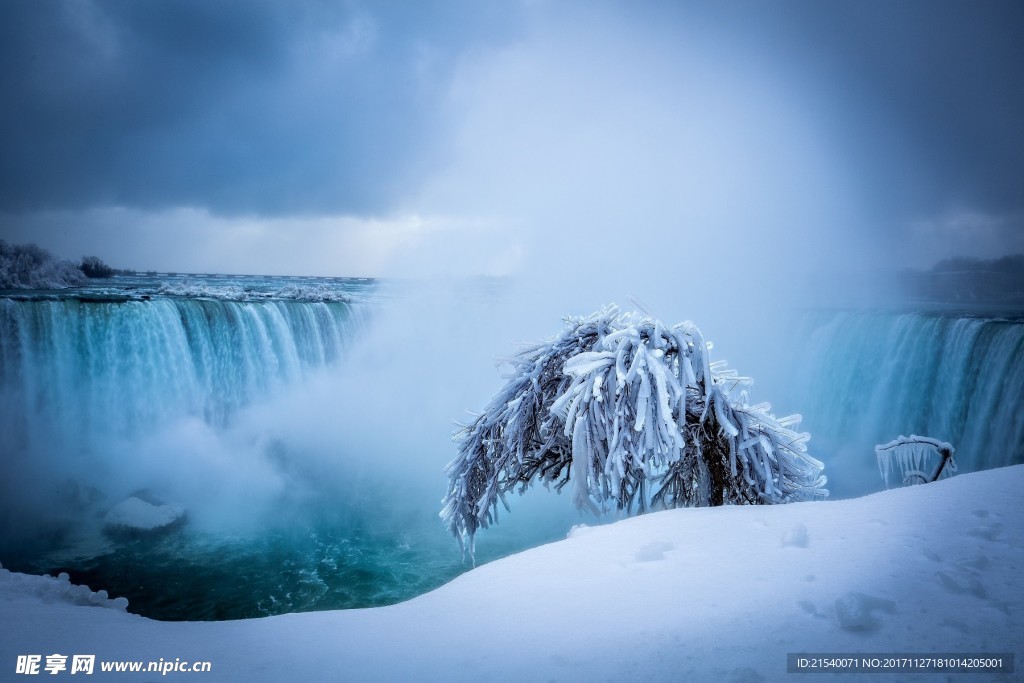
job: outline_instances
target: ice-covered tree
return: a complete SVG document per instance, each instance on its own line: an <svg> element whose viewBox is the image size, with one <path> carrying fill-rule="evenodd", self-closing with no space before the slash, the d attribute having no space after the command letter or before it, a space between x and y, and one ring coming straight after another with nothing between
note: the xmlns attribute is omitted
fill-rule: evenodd
<svg viewBox="0 0 1024 683"><path fill-rule="evenodd" d="M459 455L445 468L450 480L441 515L452 532L471 553L476 531L496 521L499 501L508 509L506 495L511 491L523 492L536 480L560 489L572 482L572 501L578 508L600 513L611 506L629 512L657 508L789 502L827 496L821 463L806 453L807 434L794 431L801 416L774 417L767 404L749 405L745 388L752 381L727 368L724 361L710 362L708 345L695 325L689 322L669 327L658 320L635 313L622 313L613 306L585 318L566 318L566 327L558 336L528 348L509 360L513 370L506 384L479 415L455 435Z"/></svg>
<svg viewBox="0 0 1024 683"><path fill-rule="evenodd" d="M81 284L84 279L82 272L69 261L57 259L49 252L34 244L13 245L0 238L0 289L58 289Z"/></svg>
<svg viewBox="0 0 1024 683"><path fill-rule="evenodd" d="M908 437L902 435L893 441L875 446L875 451L880 471L887 488L890 486L890 477L896 472L904 486L932 482L944 477L953 476L957 471L957 465L953 457L955 450L951 444L933 438L914 435Z"/></svg>

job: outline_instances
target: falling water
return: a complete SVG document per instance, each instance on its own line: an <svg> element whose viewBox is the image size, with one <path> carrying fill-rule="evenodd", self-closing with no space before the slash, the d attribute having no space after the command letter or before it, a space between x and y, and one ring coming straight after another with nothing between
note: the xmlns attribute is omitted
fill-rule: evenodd
<svg viewBox="0 0 1024 683"><path fill-rule="evenodd" d="M0 295L0 450L7 474L0 484L0 554L5 565L31 571L70 571L72 577L129 597L135 611L162 618L228 618L303 610L388 604L424 592L466 569L437 519L447 439L450 397L431 393L464 351L449 352L430 379L407 345L371 345L353 362L353 345L368 338L382 300L332 295L301 299L276 296L281 283L255 279L243 286L204 281L203 287L155 288L99 297L76 292ZM924 434L953 443L961 472L1024 462L1024 319L1018 316L830 311L802 315L788 401L804 415L814 455L824 460L833 495L854 495L881 488L872 447L903 434ZM154 486L190 505L190 524L175 534L126 542L109 540L98 527L104 511L135 489ZM531 519L521 505L477 558L482 561L564 535L565 517L551 523L550 509ZM261 502L266 513L255 530L203 527L191 513L209 508L215 518L226 510L253 518ZM451 343L423 330L413 347L429 355ZM381 333L404 339L415 326L404 320ZM85 551L76 533L91 524L95 528ZM445 413L439 417L424 402L438 402ZM430 428L413 420L429 412ZM19 546L19 533L36 545Z"/></svg>
<svg viewBox="0 0 1024 683"><path fill-rule="evenodd" d="M813 434L816 453L828 462L833 455L849 461L835 463L830 481L834 490L858 493L876 486L880 482L874 469L873 446L910 433L936 437L953 444L961 471L986 469L1024 462L1024 416L1019 411L1024 402L1024 322L1021 318L940 313L857 312L809 313L803 320L804 355L799 359L793 399L805 416L804 426ZM857 481L843 481L840 472Z"/></svg>
<svg viewBox="0 0 1024 683"><path fill-rule="evenodd" d="M236 410L277 387L300 380L311 370L337 360L347 343L357 334L363 313L358 306L342 302L261 301L247 302L176 298L114 302L95 302L67 298L54 300L0 300L0 385L6 405L5 434L32 438L32 425L45 424L44 432L129 436L178 416L198 416L213 425L223 425Z"/></svg>
<svg viewBox="0 0 1024 683"><path fill-rule="evenodd" d="M430 590L468 569L437 515L455 410L444 401L440 419L422 401L438 399L405 340L420 350L431 336L405 337L406 323L378 330L392 305L391 292L367 294L368 285L310 280L303 285L314 297L280 298L295 293L274 279L204 279L198 284L163 286L158 282L114 283L102 291L12 292L0 297L0 455L6 475L0 480L0 557L6 567L37 573L67 571L76 580L130 598L132 611L163 619L223 619L296 611L390 604ZM189 520L183 528L161 536L123 539L109 536L102 527L104 513L130 494L185 506ZM480 553L480 562L563 536L569 523L533 524L522 514ZM430 431L413 426L424 413L432 416ZM416 375L423 386L397 389Z"/></svg>

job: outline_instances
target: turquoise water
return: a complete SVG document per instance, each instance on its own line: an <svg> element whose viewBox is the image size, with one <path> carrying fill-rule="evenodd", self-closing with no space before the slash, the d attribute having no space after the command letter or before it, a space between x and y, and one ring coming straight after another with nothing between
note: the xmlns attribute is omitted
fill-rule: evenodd
<svg viewBox="0 0 1024 683"><path fill-rule="evenodd" d="M0 481L0 562L12 569L38 573L67 571L74 581L130 598L130 611L161 619L232 619L307 610L370 607L401 602L438 586L470 568L437 516L444 490L443 466L454 454L449 438L462 409L484 405L488 383L439 370L428 375L426 364L460 363L467 345L449 344L447 328L425 329L423 358L406 352L419 344L411 325L377 327L404 291L370 279L162 275L112 278L73 291L0 291L0 428L5 475ZM790 397L812 435L811 453L824 461L834 495L856 495L881 488L872 446L912 432L953 442L962 471L1024 462L1024 322L1016 315L955 311L903 312L821 311L798 314ZM566 498L530 495L477 540L477 563L560 538L579 520ZM130 494L187 506L189 522L172 532L149 538L112 538L103 531L102 514ZM500 296L485 283L476 283L455 308L471 320L473 306ZM488 360L509 350L487 348Z"/></svg>
<svg viewBox="0 0 1024 683"><path fill-rule="evenodd" d="M462 559L453 538L436 523L436 513L427 505L423 516L410 512L400 524L385 524L357 516L347 520L303 522L289 528L242 535L201 533L188 528L153 539L137 539L116 543L97 556L64 561L45 555L5 567L36 573L68 572L73 582L106 589L112 595L129 596L131 612L165 620L217 620L255 617L302 611L372 607L394 604L435 589L473 566ZM479 564L564 536L564 529L548 523L548 534L534 529L526 534L501 534L480 544L476 559Z"/></svg>
<svg viewBox="0 0 1024 683"><path fill-rule="evenodd" d="M456 412L430 427L443 437L416 452L394 453L396 463L382 462L379 471L355 456L368 449L367 440L391 439L393 433L374 434L382 425L400 427L404 416L396 408L393 422L344 420L363 403L385 403L372 384L393 385L408 368L393 370L370 346L355 364L346 366L352 346L369 335L377 317L402 291L370 280L161 275L112 278L81 289L58 291L9 291L0 296L0 422L7 475L0 483L0 560L8 568L39 573L69 572L72 580L130 598L130 611L161 619L230 619L308 610L378 606L403 601L439 586L470 567L437 516ZM181 529L153 538L112 538L103 532L102 514L128 495L186 505L190 519ZM525 514L481 544L476 561L483 562L563 536L574 519L566 504L547 520ZM390 449L420 448L416 433Z"/></svg>
<svg viewBox="0 0 1024 683"><path fill-rule="evenodd" d="M791 388L792 401L804 416L803 427L812 433L812 450L828 464L830 485L834 495L859 495L875 489L879 483L873 447L902 435L918 434L950 442L956 449L956 460L962 472L1024 463L1024 316L1010 311L935 309L922 311L816 311L799 315L796 367L798 371Z"/></svg>

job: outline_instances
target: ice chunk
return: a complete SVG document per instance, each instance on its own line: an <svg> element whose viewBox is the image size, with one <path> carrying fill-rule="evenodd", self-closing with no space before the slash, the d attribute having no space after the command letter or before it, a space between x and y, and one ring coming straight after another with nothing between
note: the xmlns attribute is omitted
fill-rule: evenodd
<svg viewBox="0 0 1024 683"><path fill-rule="evenodd" d="M107 530L116 533L127 533L148 534L170 529L183 521L185 516L185 509L178 505L155 505L134 497L130 497L112 508L104 517L104 523Z"/></svg>
<svg viewBox="0 0 1024 683"><path fill-rule="evenodd" d="M658 561L664 559L666 552L674 549L673 543L665 541L655 541L640 548L635 554L636 561L641 562L645 562Z"/></svg>
<svg viewBox="0 0 1024 683"><path fill-rule="evenodd" d="M895 603L891 601L856 592L851 592L842 596L835 601L836 616L841 628L850 631L868 631L873 630L879 625L872 612L877 609L892 613L895 608Z"/></svg>

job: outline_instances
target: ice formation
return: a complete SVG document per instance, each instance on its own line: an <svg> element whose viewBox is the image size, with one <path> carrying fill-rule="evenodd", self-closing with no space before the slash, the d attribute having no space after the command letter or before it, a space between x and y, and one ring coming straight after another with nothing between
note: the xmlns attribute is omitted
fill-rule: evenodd
<svg viewBox="0 0 1024 683"><path fill-rule="evenodd" d="M154 533L168 529L182 522L185 516L185 509L179 505L157 505L147 502L136 497L130 497L110 509L104 517L104 523L107 529L115 533Z"/></svg>
<svg viewBox="0 0 1024 683"><path fill-rule="evenodd" d="M885 444L876 445L875 451L879 469L885 482L886 488L890 487L890 478L893 474L894 470L898 470L903 485L925 483L951 476L956 473L958 468L953 456L955 450L951 444L933 438L914 435L908 437L902 436Z"/></svg>
<svg viewBox="0 0 1024 683"><path fill-rule="evenodd" d="M60 572L56 578L51 575L37 576L12 572L0 565L0 594L4 593L9 594L16 591L35 596L47 604L64 604L86 606L104 607L124 612L130 603L126 597L110 598L106 590L93 591L86 585L71 584L69 575L65 572Z"/></svg>
<svg viewBox="0 0 1024 683"><path fill-rule="evenodd" d="M472 544L475 532L495 521L499 499L507 508L506 493L519 487L520 492L537 480L561 488L572 480L572 501L578 508L600 513L611 504L624 510L736 504L776 503L825 497L823 465L806 453L807 434L793 431L801 416L774 417L766 404L749 405L744 387L752 381L708 357L709 345L691 321L669 327L659 320L633 313L621 313L611 306L586 318L569 318L561 335L526 349L510 360L514 374L479 416L457 434L458 456L447 467L450 483L441 515L460 542Z"/></svg>

